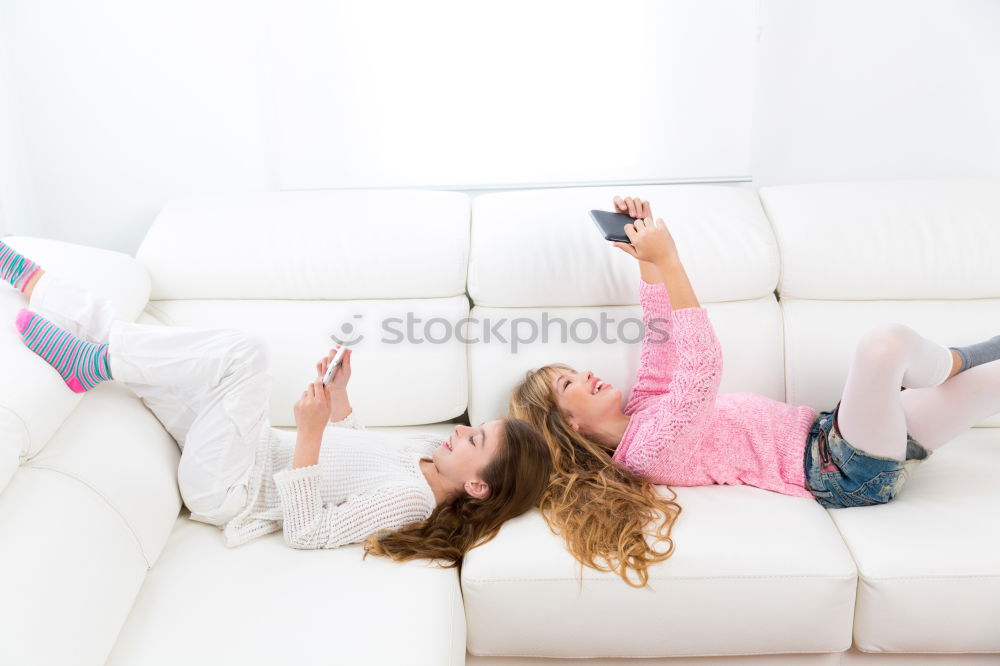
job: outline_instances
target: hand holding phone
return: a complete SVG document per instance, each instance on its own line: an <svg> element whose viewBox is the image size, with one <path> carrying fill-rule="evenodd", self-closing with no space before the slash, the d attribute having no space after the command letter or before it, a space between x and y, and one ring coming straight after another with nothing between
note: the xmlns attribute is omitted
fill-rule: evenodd
<svg viewBox="0 0 1000 666"><path fill-rule="evenodd" d="M599 210L591 210L590 214L602 235L606 240L625 243L631 243L624 229L625 225L633 223L634 219L629 214L623 213L617 213Z"/></svg>
<svg viewBox="0 0 1000 666"><path fill-rule="evenodd" d="M348 348L339 344L333 358L330 362L328 367L322 379L322 383L324 387L328 385L332 379L337 369L341 365Z"/></svg>
<svg viewBox="0 0 1000 666"><path fill-rule="evenodd" d="M317 375L316 384L321 385L325 394L330 397L330 409L329 422L341 421L353 412L347 394L347 387L351 374L351 362L352 350L339 343L337 348L317 363Z"/></svg>
<svg viewBox="0 0 1000 666"><path fill-rule="evenodd" d="M657 218L655 222L651 216L650 218L635 220L630 228L625 229L631 243L613 242L614 246L629 254L636 259L658 266L665 262L677 257L677 250L673 238L662 219Z"/></svg>
<svg viewBox="0 0 1000 666"><path fill-rule="evenodd" d="M590 214L606 240L628 244L633 243L623 228L629 224L634 224L637 219L644 219L652 216L649 202L638 198L628 197L624 198L616 196L613 200L615 211L590 210Z"/></svg>

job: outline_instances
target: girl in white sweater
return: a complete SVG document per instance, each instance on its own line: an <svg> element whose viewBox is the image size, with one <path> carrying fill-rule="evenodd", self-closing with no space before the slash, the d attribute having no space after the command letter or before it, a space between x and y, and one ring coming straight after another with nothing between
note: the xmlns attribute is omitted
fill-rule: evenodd
<svg viewBox="0 0 1000 666"><path fill-rule="evenodd" d="M182 453L178 470L178 487L192 518L224 529L226 546L236 546L267 533L281 530L289 547L306 549L329 548L364 541L365 552L399 559L438 558L455 567L468 550L494 537L503 523L536 505L549 479L551 463L545 443L525 422L515 419L494 420L475 427L456 425L450 436L405 437L365 430L355 419L346 390L351 371L349 351L327 388L321 380L334 351L316 364L317 378L305 388L294 408L296 434L272 429L266 417L272 384L266 342L239 330L140 325L116 319L112 304L59 276L47 273L0 241L0 276L26 295L30 307L19 312L15 323L26 345L50 364L74 392L85 392L104 380L120 380L142 399L180 446Z"/></svg>

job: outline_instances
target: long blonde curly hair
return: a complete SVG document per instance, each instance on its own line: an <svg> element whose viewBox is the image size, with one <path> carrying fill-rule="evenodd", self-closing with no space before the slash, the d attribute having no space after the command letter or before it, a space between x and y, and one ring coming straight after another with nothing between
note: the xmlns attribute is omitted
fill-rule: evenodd
<svg viewBox="0 0 1000 666"><path fill-rule="evenodd" d="M529 371L511 393L509 407L511 416L525 421L540 433L548 447L554 471L549 484L539 501L539 509L552 531L562 536L570 553L582 565L618 574L630 586L641 588L649 583L649 567L672 556L675 548L669 534L682 509L678 503L659 494L651 481L632 472L612 459L613 450L575 430L560 412L552 390L551 379L555 371L572 370L569 366L557 363ZM646 539L647 535L669 545L663 552L656 551ZM628 568L638 573L639 585L629 580ZM607 566L600 566L594 560L602 557Z"/></svg>

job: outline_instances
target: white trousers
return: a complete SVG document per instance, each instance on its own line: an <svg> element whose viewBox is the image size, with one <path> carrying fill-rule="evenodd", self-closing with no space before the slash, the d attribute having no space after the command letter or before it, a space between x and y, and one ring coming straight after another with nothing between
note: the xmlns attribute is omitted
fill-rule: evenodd
<svg viewBox="0 0 1000 666"><path fill-rule="evenodd" d="M113 379L122 382L140 397L182 449L178 472L178 484L182 499L191 512L191 518L221 527L244 508L248 499L248 480L259 438L270 425L266 417L273 383L267 345L260 337L238 330L140 325L116 319L113 303L51 272L44 273L35 287L28 307L63 328L91 342L108 343L109 365Z"/></svg>

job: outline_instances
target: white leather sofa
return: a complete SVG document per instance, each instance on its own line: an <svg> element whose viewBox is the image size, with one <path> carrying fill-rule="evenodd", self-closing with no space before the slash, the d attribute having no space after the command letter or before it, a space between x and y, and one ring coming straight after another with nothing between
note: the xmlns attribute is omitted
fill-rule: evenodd
<svg viewBox="0 0 1000 666"><path fill-rule="evenodd" d="M813 501L740 486L675 488L683 511L673 531L676 555L654 568L650 587L636 590L612 574L578 566L535 510L507 523L497 538L469 553L461 570L361 556L360 544L324 552L287 549L279 532L230 550L217 528L190 520L176 488L177 446L139 399L114 381L81 396L71 393L52 369L22 346L12 322L23 297L9 287L0 291L0 354L5 380L0 385L0 665L322 664L534 665L562 664L1000 664L1000 417L992 417L937 451L888 505L828 510ZM1000 180L938 180L766 187L696 185L520 191L482 195L421 191L298 192L171 202L162 210L135 257L33 237L4 239L42 264L112 298L122 318L150 324L242 328L268 339L275 380L270 416L275 427L294 429L291 406L333 336L357 340L351 402L368 427L447 433L465 412L474 424L503 414L507 393L526 369L559 359L628 388L638 360L638 343L604 338L586 342L602 313L618 322L639 315L636 262L600 239L585 211L609 206L614 193L644 197L671 228L699 301L707 308L725 354L721 391L750 391L827 410L837 402L859 334L878 323L900 320L946 346L973 343L1000 332ZM542 317L583 323L564 341L557 325L541 338ZM410 312L412 335L399 336Z"/></svg>

